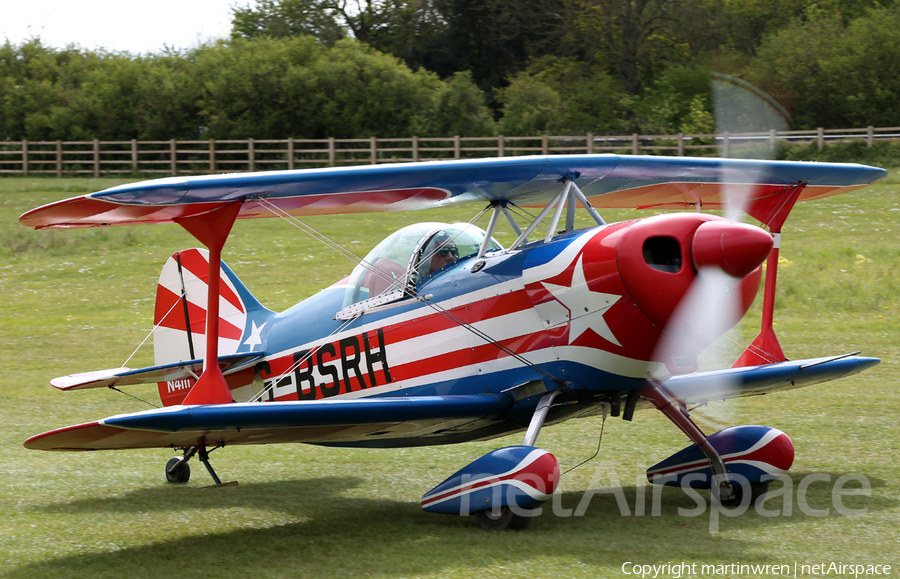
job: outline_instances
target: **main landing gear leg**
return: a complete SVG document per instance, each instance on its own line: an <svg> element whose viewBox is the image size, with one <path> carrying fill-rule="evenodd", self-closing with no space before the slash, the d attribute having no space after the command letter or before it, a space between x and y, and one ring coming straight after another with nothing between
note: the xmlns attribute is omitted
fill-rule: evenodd
<svg viewBox="0 0 900 579"><path fill-rule="evenodd" d="M190 466L188 462L193 455L197 452L198 447L191 447L184 450L183 458L173 457L168 460L165 471L167 482L180 484L189 482L191 471Z"/></svg>
<svg viewBox="0 0 900 579"><path fill-rule="evenodd" d="M522 445L529 446L534 446L536 442L539 433L555 398L559 395L560 390L555 390L542 397L537 406L531 420Z"/></svg>
<svg viewBox="0 0 900 579"><path fill-rule="evenodd" d="M494 531L507 530L525 530L531 522L531 517L519 514L508 506L501 506L475 512L475 518L482 529ZM532 417L523 442L523 446L534 446L541 429L554 400L561 391L557 390L546 394L539 402Z"/></svg>
<svg viewBox="0 0 900 579"><path fill-rule="evenodd" d="M670 396L666 392L665 386L661 384L656 385L651 383L648 388L641 391L641 395L649 400L658 409L687 435L690 440L704 453L709 461L713 475L712 491L720 503L732 501L736 498L734 487L730 481L723 461L720 455L690 418L686 410L672 403Z"/></svg>
<svg viewBox="0 0 900 579"><path fill-rule="evenodd" d="M166 476L168 481L174 483L187 483L190 477L190 468L188 462L196 453L204 465L215 483L212 487L233 486L239 483L236 481L222 483L209 461L209 452L205 446L194 446L184 450L184 454L182 458L173 457L167 462L166 471ZM211 449L214 450L221 447L221 445Z"/></svg>

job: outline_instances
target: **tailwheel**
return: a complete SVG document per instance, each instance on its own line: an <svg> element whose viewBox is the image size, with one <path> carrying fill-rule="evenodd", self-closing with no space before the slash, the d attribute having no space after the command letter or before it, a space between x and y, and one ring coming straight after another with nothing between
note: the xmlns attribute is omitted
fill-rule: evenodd
<svg viewBox="0 0 900 579"><path fill-rule="evenodd" d="M167 481L171 483L186 483L189 481L191 472L190 466L188 462L182 458L172 457L167 462L165 472Z"/></svg>
<svg viewBox="0 0 900 579"><path fill-rule="evenodd" d="M750 492L750 499L748 506L754 506L765 496L769 488L769 481L763 482L756 482L744 484L733 484L732 487L734 497L730 499L725 499L720 501L723 506L731 508L740 506L746 493Z"/></svg>
<svg viewBox="0 0 900 579"><path fill-rule="evenodd" d="M491 531L514 530L523 530L527 528L531 521L531 517L515 514L509 506L504 506L499 509L486 509L475 513L475 518L482 529Z"/></svg>

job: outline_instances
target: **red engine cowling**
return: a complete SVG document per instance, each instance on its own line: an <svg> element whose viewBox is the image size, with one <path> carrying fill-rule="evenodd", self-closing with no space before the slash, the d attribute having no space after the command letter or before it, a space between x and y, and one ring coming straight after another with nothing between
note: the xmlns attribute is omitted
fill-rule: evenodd
<svg viewBox="0 0 900 579"><path fill-rule="evenodd" d="M649 320L670 334L677 334L688 329L672 326L673 315L705 268L717 268L731 276L722 291L734 292L736 305L719 325L730 327L739 321L749 309L757 293L761 278L761 266L771 250L773 243L771 235L758 227L732 222L717 216L695 213L682 213L656 216L634 223L623 232L616 246L616 264L623 283L636 305ZM687 357L695 356L697 352L684 352Z"/></svg>

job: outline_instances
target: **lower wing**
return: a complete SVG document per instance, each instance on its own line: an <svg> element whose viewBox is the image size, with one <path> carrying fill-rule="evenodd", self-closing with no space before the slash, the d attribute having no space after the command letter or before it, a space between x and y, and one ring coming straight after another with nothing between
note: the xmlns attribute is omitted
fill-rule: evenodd
<svg viewBox="0 0 900 579"><path fill-rule="evenodd" d="M504 395L482 394L460 396L384 397L341 400L225 404L216 405L176 406L110 417L103 420L62 428L31 437L24 444L26 448L41 450L103 450L141 448L176 448L225 444L262 444L286 442L330 443L362 441L372 442L395 438L434 438L435 443L453 431L464 432L480 429L498 421L512 405L512 400Z"/></svg>
<svg viewBox="0 0 900 579"><path fill-rule="evenodd" d="M360 443L377 446L382 441L402 439L407 442L390 446L438 444L450 441L455 434L464 435L478 431L489 432L492 425L498 425L514 402L505 395L479 394L472 395L385 397L338 400L222 404L218 405L176 406L110 417L103 420L68 427L40 434L25 441L25 448L44 450L103 450L137 448L174 448L228 444L257 444L300 442L325 444ZM691 374L671 378L664 386L685 405L701 405L707 402L798 388L855 374L879 363L880 359L847 355ZM641 407L650 407L650 402L642 402Z"/></svg>
<svg viewBox="0 0 900 579"><path fill-rule="evenodd" d="M876 358L856 356L857 353L840 356L784 362L759 366L735 368L677 376L669 379L664 386L683 403L687 405L701 405L707 402L741 397L767 394L771 392L795 389L848 376L863 371L880 363L880 359Z"/></svg>

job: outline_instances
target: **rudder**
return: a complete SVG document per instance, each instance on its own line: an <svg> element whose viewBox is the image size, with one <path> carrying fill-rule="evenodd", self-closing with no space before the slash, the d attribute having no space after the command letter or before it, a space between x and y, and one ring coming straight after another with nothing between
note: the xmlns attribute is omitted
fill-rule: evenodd
<svg viewBox="0 0 900 579"><path fill-rule="evenodd" d="M202 358L206 350L206 323L209 268L209 252L204 249L190 249L174 253L166 262L159 277L154 314L154 354L156 366ZM222 263L219 311L219 355L263 350L262 329L274 312L263 307L225 263ZM160 398L165 406L180 404L194 384L194 379L188 379L159 383Z"/></svg>

